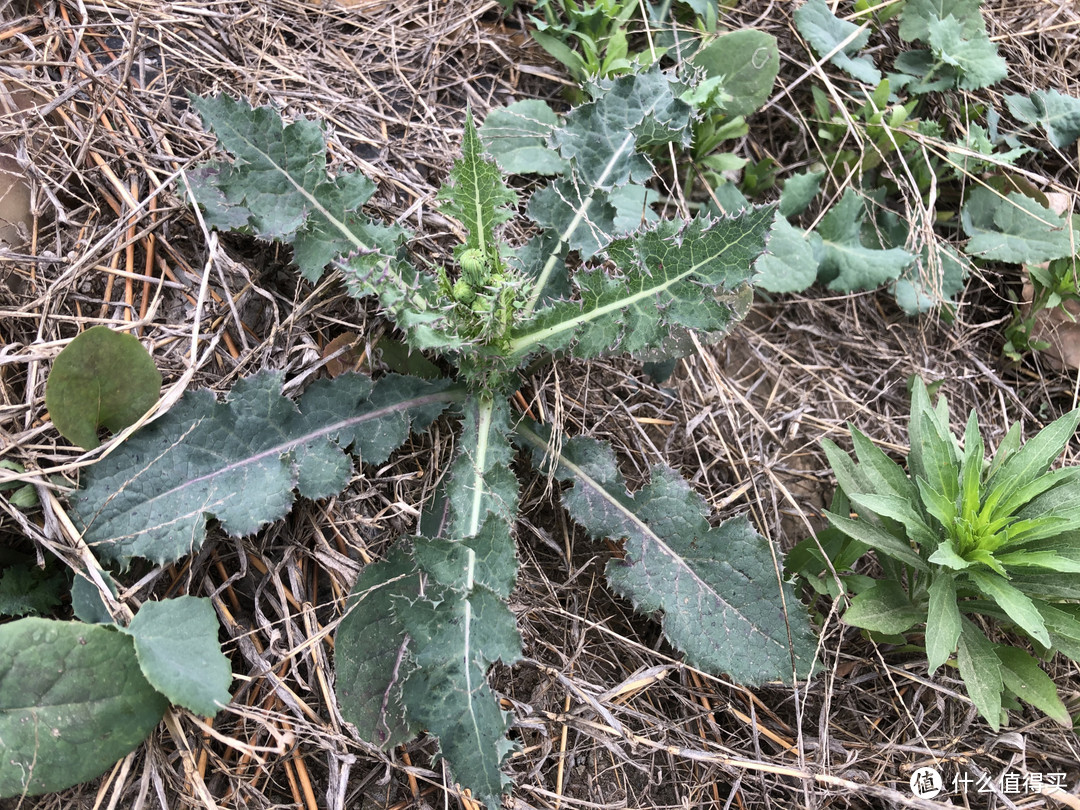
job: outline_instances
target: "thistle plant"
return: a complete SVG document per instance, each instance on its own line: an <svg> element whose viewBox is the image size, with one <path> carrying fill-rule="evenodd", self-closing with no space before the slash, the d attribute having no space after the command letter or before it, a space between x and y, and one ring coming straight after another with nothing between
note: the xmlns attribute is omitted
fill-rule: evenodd
<svg viewBox="0 0 1080 810"><path fill-rule="evenodd" d="M376 188L362 175L327 172L323 132L311 121L283 124L277 112L222 97L191 99L232 160L203 165L188 177L207 224L291 245L296 266L311 281L334 269L355 297L372 296L412 350L439 355L455 372L442 380L345 375L311 384L296 403L281 395L281 375L265 371L238 383L223 403L196 391L92 468L72 505L87 542L105 562L124 569L135 556L166 563L200 548L209 516L229 535L247 535L288 512L295 495L322 499L343 490L352 475L348 450L364 464L380 464L415 431L448 416L461 424L456 454L434 503L425 504L419 535L398 540L384 560L364 567L347 601L335 642L336 692L342 714L365 740L386 750L425 731L437 738L454 778L492 808L509 786L501 767L512 748L510 717L485 680L490 664L519 662L523 647L509 603L516 578L515 528L519 488L511 463L518 449L565 486L560 496L571 517L593 538L625 539L626 557L608 562L608 582L640 610L660 617L669 642L694 666L750 684L807 676L814 660L814 639L805 610L776 570L768 544L742 516L713 527L705 503L674 470L660 464L640 492L628 494L610 446L584 436L553 438L550 428L519 415L509 405L523 370L565 354L584 360L615 352L673 356L685 348L690 331L715 339L729 330L774 216L772 208L746 209L734 217L660 221L644 204L652 167L649 149L688 142L694 111L681 97L693 87L656 69L590 86L591 100L562 117L535 101L491 113L481 131L466 117L461 154L439 196L442 213L460 222L465 238L446 267L422 268L409 259L405 229L372 221L361 210ZM504 166L540 155L532 166L552 175L525 206L536 236L515 248L501 238L502 227L519 209L497 163L485 156L481 136Z"/></svg>
<svg viewBox="0 0 1080 810"><path fill-rule="evenodd" d="M956 667L976 708L996 730L1004 708L1015 708L1017 696L1067 726L1071 720L1052 682L1029 652L988 638L979 622L1010 629L1028 641L1045 658L1057 650L1080 662L1080 613L1075 603L1080 597L1080 467L1050 468L1075 433L1080 420L1080 408L1061 417L1022 445L1019 424L1013 424L988 462L974 411L969 415L962 441L950 432L948 403L943 396L932 406L926 386L917 378L913 384L906 471L854 427L850 427L856 461L826 439L822 443L841 490L827 518L833 528L792 550L788 569L821 572L819 542L852 598L842 618L848 624L897 641L921 631L931 675L946 663ZM872 549L884 573L877 580L850 572L855 561Z"/></svg>

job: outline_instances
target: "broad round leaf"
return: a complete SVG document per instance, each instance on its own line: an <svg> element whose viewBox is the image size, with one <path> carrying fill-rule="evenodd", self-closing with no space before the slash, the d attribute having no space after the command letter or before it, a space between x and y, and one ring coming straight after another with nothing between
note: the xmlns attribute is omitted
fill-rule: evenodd
<svg viewBox="0 0 1080 810"><path fill-rule="evenodd" d="M162 601L148 601L140 609L125 631L133 637L138 661L147 680L173 702L203 716L214 716L231 699L229 688L232 678L230 663L222 653L217 639L218 621L209 600L186 596Z"/></svg>
<svg viewBox="0 0 1080 810"><path fill-rule="evenodd" d="M86 449L95 449L99 444L97 433L99 427L103 426L114 432L131 425L153 406L159 396L162 378L148 352L135 337L113 331L103 326L95 326L78 335L57 357L50 372L46 388L46 403L52 422L60 433L71 442Z"/></svg>
<svg viewBox="0 0 1080 810"><path fill-rule="evenodd" d="M156 727L169 704L142 676L130 637L102 626L28 618L0 626L0 797L40 794L60 790L96 777L135 748Z"/></svg>

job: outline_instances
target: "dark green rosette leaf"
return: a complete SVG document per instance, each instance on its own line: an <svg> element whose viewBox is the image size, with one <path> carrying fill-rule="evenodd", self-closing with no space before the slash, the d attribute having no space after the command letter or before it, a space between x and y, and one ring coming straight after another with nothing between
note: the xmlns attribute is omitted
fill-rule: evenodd
<svg viewBox="0 0 1080 810"><path fill-rule="evenodd" d="M169 703L151 686L141 672L131 637L98 625L28 618L0 625L0 737L3 752L0 756L0 798L55 792L97 777L140 744L160 721Z"/></svg>
<svg viewBox="0 0 1080 810"><path fill-rule="evenodd" d="M1073 217L1073 227L1062 217L1026 196L1013 191L1004 197L991 189L980 186L971 190L961 211L961 220L964 231L970 238L964 249L967 254L986 259L1019 264L1043 262L1072 256L1075 250L1071 232L1080 221L1080 217Z"/></svg>
<svg viewBox="0 0 1080 810"><path fill-rule="evenodd" d="M418 723L407 715L401 697L401 685L414 665L407 655L408 639L393 609L393 600L399 594L416 594L420 587L420 576L413 560L403 543L391 550L388 560L367 565L360 574L347 600L347 610L338 627L335 638L336 693L343 718L354 725L362 738L386 751L415 737L419 730Z"/></svg>
<svg viewBox="0 0 1080 810"><path fill-rule="evenodd" d="M1072 145L1080 136L1080 99L1063 94L1056 90L1051 89L1044 91L1038 89L1027 96L1007 95L1005 101L1011 113L1020 121L1027 124L1037 124L1046 132L1048 140L1055 148L1064 149Z"/></svg>
<svg viewBox="0 0 1080 810"><path fill-rule="evenodd" d="M553 460L556 479L574 482L572 488L563 493L564 504L573 518L595 537L626 538L626 559L610 561L606 569L610 584L644 614L661 610L664 633L674 646L685 652L689 663L711 672L725 672L740 683L753 684L808 676L815 658L815 640L805 610L788 583L780 582L768 544L741 516L714 527L708 525L706 505L673 470L659 465L653 469L652 482L632 496L627 493L609 446L579 437L564 443ZM548 450L545 431L523 424L517 432L538 459Z"/></svg>
<svg viewBox="0 0 1080 810"><path fill-rule="evenodd" d="M824 0L809 0L794 11L794 19L799 32L822 58L829 56L831 62L857 80L875 86L881 82L881 75L870 56L856 56L857 52L867 44L870 33L869 28L860 29L855 23L840 19L833 14Z"/></svg>
<svg viewBox="0 0 1080 810"><path fill-rule="evenodd" d="M162 378L148 352L134 336L113 331L106 326L96 326L85 331L72 340L59 354L53 364L46 387L46 403L52 422L61 434L75 444L89 450L99 446L97 431L101 425L115 432L132 425L158 401Z"/></svg>
<svg viewBox="0 0 1080 810"><path fill-rule="evenodd" d="M281 395L281 375L265 372L240 381L222 404L207 390L187 394L170 412L136 434L121 448L88 470L86 486L72 497L73 515L88 544L105 559L127 565L134 556L161 563L175 560L200 548L208 517L216 517L224 530L235 536L245 536L289 512L296 488L303 497L322 498L339 493L349 479L352 464L344 450L350 447L364 462L380 463L407 439L411 429L425 427L456 397L448 382L389 376L376 383L356 374L313 383L297 404Z"/></svg>

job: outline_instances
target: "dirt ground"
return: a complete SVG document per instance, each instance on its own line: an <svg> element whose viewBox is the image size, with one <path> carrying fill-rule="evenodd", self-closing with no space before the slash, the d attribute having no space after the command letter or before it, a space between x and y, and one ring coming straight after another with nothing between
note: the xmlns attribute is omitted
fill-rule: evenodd
<svg viewBox="0 0 1080 810"><path fill-rule="evenodd" d="M330 125L332 159L377 181L371 214L407 224L422 235L410 248L434 261L448 254L452 235L432 203L460 142L466 104L477 114L522 98L541 98L564 110L565 72L524 34L526 8L501 17L497 3L469 0L211 2L42 0L9 3L0 10L0 76L4 81L0 179L26 173L31 210L0 255L0 439L3 458L74 481L92 458L62 441L45 417L44 387L50 361L82 328L103 323L138 334L164 375L164 405L199 386L222 392L256 369L277 368L295 390L321 372L326 345L347 331L355 335L359 369L380 372L378 341L388 328L374 307L350 299L332 278L316 286L300 280L283 252L243 237L207 234L192 212L182 173L213 147L186 95L224 91ZM1080 740L1032 710L1012 713L1010 726L994 734L948 671L927 678L925 659L875 645L828 612L820 617L822 673L809 683L749 690L683 666L650 620L610 593L601 574L610 550L592 543L556 508L549 488L522 465L521 579L511 601L524 636L526 659L490 676L515 718L511 808L1080 807ZM634 360L562 361L529 379L521 392L531 408L558 415L571 434L586 433L612 441L632 489L661 461L681 471L721 518L745 513L783 551L818 528L835 484L818 442L826 436L846 447L848 422L899 454L905 449L909 376L939 381L959 425L974 408L990 447L1019 419L1027 436L1076 404L1080 376L1036 358L1009 365L1000 348L1020 274L983 271L972 277L951 320L936 314L910 320L880 293L759 297L731 336L680 361L670 379L655 383ZM209 725L181 712L102 779L55 794L1 805L38 810L97 808L431 808L465 806L426 737L386 754L363 741L340 719L334 698L332 635L343 599L362 566L416 527L416 515L452 455L451 429L417 437L381 469L364 468L339 498L298 504L288 518L243 541L213 533L202 551L181 566L133 571L127 594L136 599L184 593L214 597L235 676L233 704ZM1009 93L1080 75L1080 8L1066 1L996 2L984 6L990 32L1010 63ZM911 796L911 771L929 762L974 779L1011 772L1065 773L1070 797L1010 796L975 790L927 801ZM56 517L63 497L43 512L26 514L0 499L0 544L73 559ZM789 2L738 2L728 24L756 26L779 37L783 58L778 93L811 66L792 29ZM806 120L799 91L751 120L746 153L780 154ZM1046 666L1074 714L1080 711L1080 682L1075 666L1060 656ZM1075 151L1069 162L1026 167L1049 185L1079 195ZM1072 443L1065 461L1078 463L1080 444Z"/></svg>

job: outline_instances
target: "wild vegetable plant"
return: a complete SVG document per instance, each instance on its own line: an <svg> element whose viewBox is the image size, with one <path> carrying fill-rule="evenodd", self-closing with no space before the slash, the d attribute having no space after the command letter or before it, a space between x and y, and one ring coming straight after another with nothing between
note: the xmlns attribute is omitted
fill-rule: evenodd
<svg viewBox="0 0 1080 810"><path fill-rule="evenodd" d="M831 528L791 550L788 569L804 573L822 590L839 596L831 570L840 573L844 591L853 597L842 620L884 638L902 642L922 635L931 675L944 664L956 667L977 710L997 730L1005 708L1017 708L1017 696L1066 726L1072 723L1052 681L1024 649L988 637L985 627L1005 627L1028 640L1042 658L1058 651L1080 662L1080 583L1080 467L1051 468L1080 425L1080 408L1061 417L1023 444L1018 423L1012 425L989 461L974 411L970 414L962 440L950 432L948 403L941 396L933 406L925 384L914 380L909 427L910 451L904 468L852 426L855 461L827 439L822 442L840 489L828 517ZM855 562L872 549L883 573L877 580L851 571Z"/></svg>
<svg viewBox="0 0 1080 810"><path fill-rule="evenodd" d="M666 636L690 664L750 684L807 676L815 655L809 618L775 568L768 544L742 516L712 527L703 501L673 469L657 464L648 485L629 495L610 446L586 437L564 437L514 412L509 403L524 370L563 354L585 360L614 352L672 356L688 349L691 332L714 339L730 328L774 216L773 208L750 208L732 217L661 220L647 206L651 148L687 145L693 122L692 85L654 69L589 86L590 100L562 118L538 103L489 116L484 129L492 149L507 164L545 157L552 180L532 194L525 209L537 233L526 245L512 246L501 237L501 225L518 214L517 201L467 115L461 152L438 199L444 214L459 221L466 236L445 267L418 266L408 255L405 228L373 222L361 210L376 186L358 174L328 171L323 133L317 124L300 120L284 126L278 113L220 96L191 100L233 161L211 162L189 176L207 223L289 244L299 270L310 280L336 269L353 296L373 296L412 350L438 355L453 374L439 379L346 375L313 383L296 402L281 395L282 376L266 371L238 383L223 402L197 390L90 469L71 506L88 545L106 562L123 569L137 556L164 564L200 549L210 517L229 535L247 535L287 513L296 495L322 499L343 490L353 473L347 449L364 464L380 464L411 435L447 415L461 423L456 453L436 502L425 505L420 534L397 542L386 559L363 568L335 636L336 690L342 713L367 741L386 749L425 731L435 736L456 780L492 807L509 786L501 769L511 748L511 719L485 681L492 662L517 663L523 652L510 601L518 567L513 536L518 510L518 481L510 466L517 447L565 487L561 494L569 514L594 538L625 539L625 555L606 566L610 585L642 611L661 616Z"/></svg>

